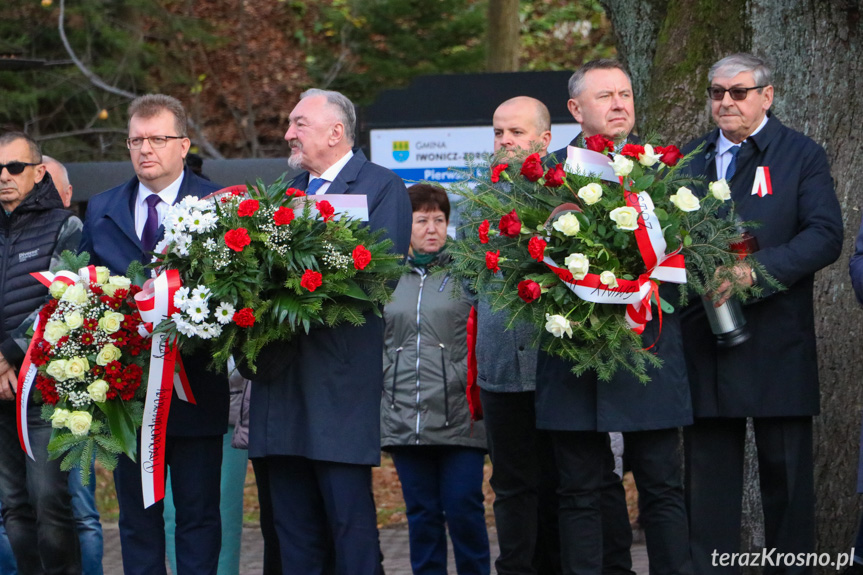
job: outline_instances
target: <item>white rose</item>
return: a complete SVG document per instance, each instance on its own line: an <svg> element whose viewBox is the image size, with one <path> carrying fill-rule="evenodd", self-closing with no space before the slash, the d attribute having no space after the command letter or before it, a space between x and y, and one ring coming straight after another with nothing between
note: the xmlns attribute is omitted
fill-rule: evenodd
<svg viewBox="0 0 863 575"><path fill-rule="evenodd" d="M587 274L589 270L589 260L584 254L578 253L574 253L567 256L564 261L565 264L575 280L582 280Z"/></svg>
<svg viewBox="0 0 863 575"><path fill-rule="evenodd" d="M117 332L120 328L121 324L125 318L124 314L110 311L106 311L98 321L98 327L106 333L111 334Z"/></svg>
<svg viewBox="0 0 863 575"><path fill-rule="evenodd" d="M92 423L92 415L86 411L74 411L67 417L66 426L75 436L83 436L88 434Z"/></svg>
<svg viewBox="0 0 863 575"><path fill-rule="evenodd" d="M685 187L678 188L677 194L669 196L670 201L681 210L687 212L692 212L698 210L700 207L700 201L692 192L692 191Z"/></svg>
<svg viewBox="0 0 863 575"><path fill-rule="evenodd" d="M81 305L87 303L87 292L83 285L76 283L66 289L61 298L61 301L65 301L74 304Z"/></svg>
<svg viewBox="0 0 863 575"><path fill-rule="evenodd" d="M56 381L65 381L66 377L65 373L66 360L59 359L57 360L51 361L46 369L46 373Z"/></svg>
<svg viewBox="0 0 863 575"><path fill-rule="evenodd" d="M55 299L61 299L68 286L65 282L59 281L54 281L49 287L49 292L51 296Z"/></svg>
<svg viewBox="0 0 863 575"><path fill-rule="evenodd" d="M47 322L44 334L44 339L54 346L63 337L69 333L69 328L64 321L51 320Z"/></svg>
<svg viewBox="0 0 863 575"><path fill-rule="evenodd" d="M600 282L608 287L615 288L619 285L616 277L614 273L610 271L606 270L600 274Z"/></svg>
<svg viewBox="0 0 863 575"><path fill-rule="evenodd" d="M109 384L103 379L98 379L92 383L87 387L87 391L90 397L93 401L101 403L106 401L106 394L109 388Z"/></svg>
<svg viewBox="0 0 863 575"><path fill-rule="evenodd" d="M111 297L114 297L117 290L122 289L128 290L130 286L131 282L128 278L121 276L111 276L108 281L103 287L104 293Z"/></svg>
<svg viewBox="0 0 863 575"><path fill-rule="evenodd" d="M601 185L597 183L590 183L578 190L577 194L587 205L591 205L597 203L603 195L603 193Z"/></svg>
<svg viewBox="0 0 863 575"><path fill-rule="evenodd" d="M654 148L649 144L644 145L645 152L639 155L638 160L642 166L649 167L653 165L661 159L661 154L654 153Z"/></svg>
<svg viewBox="0 0 863 575"><path fill-rule="evenodd" d="M96 363L101 366L105 366L112 361L119 360L121 356L121 350L112 344L108 343L98 352L96 359Z"/></svg>
<svg viewBox="0 0 863 575"><path fill-rule="evenodd" d="M556 220L552 225L552 227L567 236L574 236L580 231L580 224L578 219L573 212L568 212L556 219Z"/></svg>
<svg viewBox="0 0 863 575"><path fill-rule="evenodd" d="M624 177L629 175L634 167L634 163L628 158L619 154L615 156L613 161L609 163L612 167L615 174L619 177Z"/></svg>
<svg viewBox="0 0 863 575"><path fill-rule="evenodd" d="M717 199L723 201L728 201L731 197L731 192L729 186L724 178L717 181L713 182L709 184L709 189L713 196Z"/></svg>
<svg viewBox="0 0 863 575"><path fill-rule="evenodd" d="M554 336L560 338L565 334L571 338L572 336L572 327L569 321L564 317L560 315L552 315L546 314L546 318L547 322L545 326L545 329Z"/></svg>
<svg viewBox="0 0 863 575"><path fill-rule="evenodd" d="M56 408L51 416L52 427L59 429L65 427L67 421L70 414L69 410L61 408Z"/></svg>
<svg viewBox="0 0 863 575"><path fill-rule="evenodd" d="M77 311L72 311L64 315L64 320L69 329L73 330L78 328L83 325L83 317L81 313Z"/></svg>
<svg viewBox="0 0 863 575"><path fill-rule="evenodd" d="M96 284L101 285L108 281L110 275L110 271L108 267L102 266L96 266Z"/></svg>
<svg viewBox="0 0 863 575"><path fill-rule="evenodd" d="M90 368L89 363L86 357L76 357L66 361L65 368L65 375L67 379L74 379L83 380Z"/></svg>
<svg viewBox="0 0 863 575"><path fill-rule="evenodd" d="M616 224L617 229L628 231L632 231L638 229L638 213L635 208L627 206L616 208L609 213L610 217Z"/></svg>

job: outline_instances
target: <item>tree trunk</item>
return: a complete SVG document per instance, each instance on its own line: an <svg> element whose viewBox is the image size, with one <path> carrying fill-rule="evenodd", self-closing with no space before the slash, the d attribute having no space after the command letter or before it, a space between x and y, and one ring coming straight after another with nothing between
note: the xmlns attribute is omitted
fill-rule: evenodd
<svg viewBox="0 0 863 575"><path fill-rule="evenodd" d="M490 0L488 6L487 55L487 72L505 72L518 71L519 67L520 43L519 26L519 0Z"/></svg>
<svg viewBox="0 0 863 575"><path fill-rule="evenodd" d="M773 111L785 124L808 135L826 148L845 222L845 248L839 260L816 275L815 305L822 401L822 414L815 418L815 466L818 551L832 554L849 551L859 519L859 498L855 495L863 362L857 337L863 317L848 280L847 265L861 218L859 207L863 201L863 173L858 169L863 150L860 128L863 122L863 66L861 0L608 0L601 0L615 28L620 55L632 73L642 134L660 134L665 142L682 144L710 129L713 124L706 105L707 72L711 64L724 55L748 50L772 62L776 95ZM750 501L746 508L751 528L745 540L759 546L760 505ZM749 473L747 490L757 494L756 474Z"/></svg>

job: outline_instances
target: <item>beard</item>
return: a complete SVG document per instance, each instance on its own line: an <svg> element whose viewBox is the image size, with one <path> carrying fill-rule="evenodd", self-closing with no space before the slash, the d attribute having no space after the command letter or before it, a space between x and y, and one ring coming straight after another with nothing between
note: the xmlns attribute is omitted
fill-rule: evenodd
<svg viewBox="0 0 863 575"><path fill-rule="evenodd" d="M288 143L292 146L291 149L291 154L287 161L289 167L293 169L303 169L302 162L302 145L297 141L292 141Z"/></svg>

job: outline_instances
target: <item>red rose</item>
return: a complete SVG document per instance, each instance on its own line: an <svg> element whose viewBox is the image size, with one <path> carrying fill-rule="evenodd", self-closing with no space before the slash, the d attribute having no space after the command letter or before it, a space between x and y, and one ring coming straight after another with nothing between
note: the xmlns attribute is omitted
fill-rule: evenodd
<svg viewBox="0 0 863 575"><path fill-rule="evenodd" d="M312 292L322 285L322 273L307 269L304 273L301 279L300 285Z"/></svg>
<svg viewBox="0 0 863 575"><path fill-rule="evenodd" d="M540 179L543 175L544 170L538 153L534 153L526 157L523 163L520 172L527 180L534 182Z"/></svg>
<svg viewBox="0 0 863 575"><path fill-rule="evenodd" d="M500 178L500 174L508 168L508 164L499 164L492 167L490 179L492 183L498 183Z"/></svg>
<svg viewBox="0 0 863 575"><path fill-rule="evenodd" d="M519 236L521 229L521 222L515 210L513 210L509 213L501 217L499 224L500 233L505 236L514 238Z"/></svg>
<svg viewBox="0 0 863 575"><path fill-rule="evenodd" d="M530 303L538 299L541 295L541 288L539 284L532 280L523 280L518 285L518 296L526 303Z"/></svg>
<svg viewBox="0 0 863 575"><path fill-rule="evenodd" d="M478 232L480 243L484 244L488 243L489 239L488 233L489 231L490 225L488 220L484 220L479 226Z"/></svg>
<svg viewBox="0 0 863 575"><path fill-rule="evenodd" d="M306 193L304 191L294 188L288 188L286 191L286 196L291 197L299 197L306 196Z"/></svg>
<svg viewBox="0 0 863 575"><path fill-rule="evenodd" d="M248 232L245 228L237 228L229 231L225 233L224 238L227 247L237 252L243 251L244 247L250 245L251 241Z"/></svg>
<svg viewBox="0 0 863 575"><path fill-rule="evenodd" d="M643 154L645 153L645 147L637 144L625 144L620 153L624 156L630 157L636 160Z"/></svg>
<svg viewBox="0 0 863 575"><path fill-rule="evenodd" d="M255 318L253 310L250 308L243 308L235 312L232 319L239 327L244 328L248 328L253 326L255 322Z"/></svg>
<svg viewBox="0 0 863 575"><path fill-rule="evenodd" d="M600 134L596 134L585 139L585 147L589 150L603 154L614 149L614 142L611 140Z"/></svg>
<svg viewBox="0 0 863 575"><path fill-rule="evenodd" d="M368 249L361 245L357 245L352 252L352 256L355 269L362 270L371 262L372 258L371 252Z"/></svg>
<svg viewBox="0 0 863 575"><path fill-rule="evenodd" d="M315 203L316 207L323 218L324 222L328 222L332 220L334 216L334 209L330 203L326 200L322 200Z"/></svg>
<svg viewBox="0 0 863 575"><path fill-rule="evenodd" d="M238 213L237 211L239 217L250 217L256 213L260 206L258 201L253 199L248 199L241 202L238 207Z"/></svg>
<svg viewBox="0 0 863 575"><path fill-rule="evenodd" d="M670 145L671 146L659 147L654 148L655 153L661 154L661 161L668 166L672 167L676 165L684 156L676 146Z"/></svg>
<svg viewBox="0 0 863 575"><path fill-rule="evenodd" d="M486 252L486 265L488 269L495 273L500 271L498 264L500 252L499 250L495 252L490 251Z"/></svg>
<svg viewBox="0 0 863 575"><path fill-rule="evenodd" d="M278 226L290 224L289 223L293 220L295 216L293 209L285 206L280 206L276 211L273 216L274 223Z"/></svg>
<svg viewBox="0 0 863 575"><path fill-rule="evenodd" d="M562 164L559 163L555 166L550 168L545 175L545 187L558 187L562 185L565 179L565 172L563 169Z"/></svg>
<svg viewBox="0 0 863 575"><path fill-rule="evenodd" d="M528 250L532 258L538 262L542 262L544 258L544 252L547 245L547 242L539 237L535 236L529 240L528 245Z"/></svg>

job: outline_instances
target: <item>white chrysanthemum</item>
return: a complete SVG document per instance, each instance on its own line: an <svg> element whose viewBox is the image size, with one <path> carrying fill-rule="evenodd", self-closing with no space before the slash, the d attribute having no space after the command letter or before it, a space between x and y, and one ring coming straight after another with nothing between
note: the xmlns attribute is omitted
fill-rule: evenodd
<svg viewBox="0 0 863 575"><path fill-rule="evenodd" d="M190 291L188 287L181 287L175 292L174 297L174 306L183 311L187 309L189 301L189 293Z"/></svg>
<svg viewBox="0 0 863 575"><path fill-rule="evenodd" d="M211 294L211 290L205 286L197 285L192 291L192 297L200 299L205 301L208 300Z"/></svg>
<svg viewBox="0 0 863 575"><path fill-rule="evenodd" d="M193 337L197 335L197 330L196 326L186 320L178 314L174 314L172 317L179 333L188 337Z"/></svg>
<svg viewBox="0 0 863 575"><path fill-rule="evenodd" d="M189 300L188 308L185 311L191 320L196 323L201 323L209 316L210 312L206 300L194 297Z"/></svg>
<svg viewBox="0 0 863 575"><path fill-rule="evenodd" d="M180 234L188 229L187 225L191 218L189 212L184 209L173 209L164 217L164 226L167 234Z"/></svg>
<svg viewBox="0 0 863 575"><path fill-rule="evenodd" d="M218 322L223 325L230 323L235 313L235 309L233 305L227 302L223 302L216 308L215 313L215 317Z"/></svg>
<svg viewBox="0 0 863 575"><path fill-rule="evenodd" d="M220 336L222 332L222 326L214 323L205 323L203 325L210 337L211 338L215 338Z"/></svg>
<svg viewBox="0 0 863 575"><path fill-rule="evenodd" d="M192 243L192 238L187 234L179 234L174 245L174 253L181 257L187 257L189 254L189 249Z"/></svg>
<svg viewBox="0 0 863 575"><path fill-rule="evenodd" d="M155 252L160 254L164 252L169 244L172 240L166 234L156 245L154 249ZM153 256L152 262L158 261L158 256Z"/></svg>
<svg viewBox="0 0 863 575"><path fill-rule="evenodd" d="M213 238L208 238L204 243L203 245L206 251L213 252L218 250L219 249L218 245Z"/></svg>

